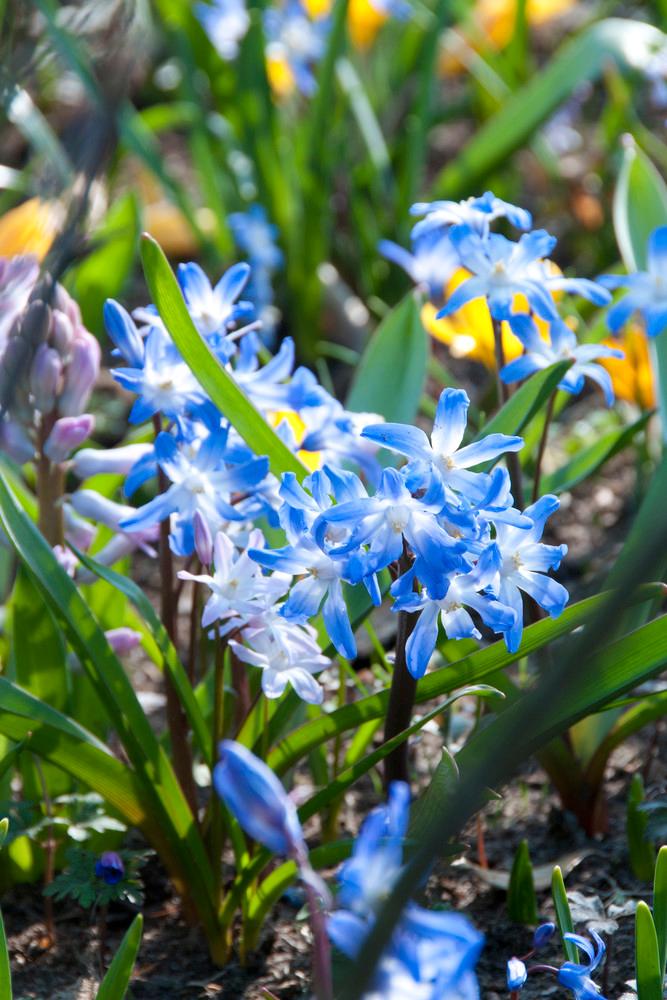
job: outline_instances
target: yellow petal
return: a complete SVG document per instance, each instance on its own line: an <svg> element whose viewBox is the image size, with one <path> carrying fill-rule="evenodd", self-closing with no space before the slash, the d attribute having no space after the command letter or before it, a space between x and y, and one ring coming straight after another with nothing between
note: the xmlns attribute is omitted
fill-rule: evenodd
<svg viewBox="0 0 667 1000"><path fill-rule="evenodd" d="M266 66L269 83L274 94L277 98L282 99L290 96L294 92L296 85L293 73L287 61L283 56L269 53L266 58Z"/></svg>
<svg viewBox="0 0 667 1000"><path fill-rule="evenodd" d="M356 48L364 50L370 47L375 39L381 26L388 20L388 15L374 7L370 0L349 0L347 20L350 37Z"/></svg>
<svg viewBox="0 0 667 1000"><path fill-rule="evenodd" d="M623 349L625 358L602 358L601 363L610 373L615 394L618 398L637 405L643 409L651 409L655 404L656 396L647 340L644 330L636 324L631 323L626 328L620 339L610 339L602 341L605 345Z"/></svg>
<svg viewBox="0 0 667 1000"><path fill-rule="evenodd" d="M294 435L295 441L302 442L307 429L305 423L297 412L292 410L279 410L268 413L268 420L272 427L277 428L282 422L287 423ZM322 453L318 452L299 450L296 457L312 472L322 467Z"/></svg>
<svg viewBox="0 0 667 1000"><path fill-rule="evenodd" d="M12 256L24 254L34 255L40 261L44 259L52 244L62 219L63 211L59 203L43 201L35 197L8 211L0 219L0 256Z"/></svg>

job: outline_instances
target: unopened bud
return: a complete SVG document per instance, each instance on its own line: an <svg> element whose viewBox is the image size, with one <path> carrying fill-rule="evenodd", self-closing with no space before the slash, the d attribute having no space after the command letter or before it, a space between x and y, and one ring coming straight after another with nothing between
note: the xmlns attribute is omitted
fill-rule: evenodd
<svg viewBox="0 0 667 1000"><path fill-rule="evenodd" d="M35 455L35 448L24 426L13 418L0 423L0 450L5 452L8 456L21 465L34 459Z"/></svg>
<svg viewBox="0 0 667 1000"><path fill-rule="evenodd" d="M65 360L69 359L74 341L74 328L71 321L66 314L60 311L54 311L50 333L50 339L53 346L61 356Z"/></svg>
<svg viewBox="0 0 667 1000"><path fill-rule="evenodd" d="M75 555L67 548L59 544L53 547L54 554L59 564L70 577L74 578L78 561Z"/></svg>
<svg viewBox="0 0 667 1000"><path fill-rule="evenodd" d="M556 929L554 922L546 922L536 928L533 938L533 948L536 950L544 946L552 937Z"/></svg>
<svg viewBox="0 0 667 1000"><path fill-rule="evenodd" d="M135 443L111 449L103 449L85 448L77 452L72 461L72 471L82 480L98 474L104 474L127 475L139 459L153 450L153 445L149 443Z"/></svg>
<svg viewBox="0 0 667 1000"><path fill-rule="evenodd" d="M66 540L78 549L83 551L87 551L95 538L97 530L91 523L78 515L69 503L65 502L62 505L64 520Z"/></svg>
<svg viewBox="0 0 667 1000"><path fill-rule="evenodd" d="M509 990L513 991L520 990L527 980L527 970L524 962L514 957L507 962L507 985Z"/></svg>
<svg viewBox="0 0 667 1000"><path fill-rule="evenodd" d="M92 414L83 414L79 416L63 417L56 421L44 445L44 453L53 462L59 463L65 461L73 450L85 441L90 435L94 427L95 419Z"/></svg>
<svg viewBox="0 0 667 1000"><path fill-rule="evenodd" d="M42 343L37 350L32 365L30 375L30 388L34 401L35 408L44 414L50 413L54 407L61 383L62 375L62 363L59 352Z"/></svg>
<svg viewBox="0 0 667 1000"><path fill-rule="evenodd" d="M72 348L71 357L65 376L65 382L63 391L58 402L58 410L64 416L75 416L81 413L85 408L99 373L100 357L100 348L96 339L85 331L79 331Z"/></svg>
<svg viewBox="0 0 667 1000"><path fill-rule="evenodd" d="M107 851L102 854L95 866L95 875L109 885L114 885L120 882L124 876L125 872L125 867L122 858L115 852Z"/></svg>
<svg viewBox="0 0 667 1000"><path fill-rule="evenodd" d="M117 655L123 655L129 653L139 645L142 637L140 632L131 629L127 627L119 627L105 631L105 636L110 646Z"/></svg>
<svg viewBox="0 0 667 1000"><path fill-rule="evenodd" d="M194 540L195 548L198 556L203 566L211 566L213 555L213 546L211 532L208 523L199 510L197 509L194 514L193 518Z"/></svg>

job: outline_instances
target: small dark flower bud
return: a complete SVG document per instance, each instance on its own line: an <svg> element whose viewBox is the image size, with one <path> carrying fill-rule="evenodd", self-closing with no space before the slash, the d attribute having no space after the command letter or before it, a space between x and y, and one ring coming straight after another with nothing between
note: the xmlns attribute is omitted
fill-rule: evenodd
<svg viewBox="0 0 667 1000"><path fill-rule="evenodd" d="M103 853L95 866L95 875L109 885L114 885L120 882L124 876L125 872L125 868L122 858L115 852L108 851Z"/></svg>
<svg viewBox="0 0 667 1000"><path fill-rule="evenodd" d="M536 950L544 946L552 937L555 931L555 924L551 922L547 922L537 927L534 933L533 942L533 948Z"/></svg>

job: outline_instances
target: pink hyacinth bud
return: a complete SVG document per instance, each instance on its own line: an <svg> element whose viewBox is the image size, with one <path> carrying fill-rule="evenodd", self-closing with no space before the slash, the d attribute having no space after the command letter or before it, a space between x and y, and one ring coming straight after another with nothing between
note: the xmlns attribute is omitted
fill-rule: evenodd
<svg viewBox="0 0 667 1000"><path fill-rule="evenodd" d="M59 544L52 548L58 562L70 578L74 578L78 561L75 555L67 548Z"/></svg>
<svg viewBox="0 0 667 1000"><path fill-rule="evenodd" d="M113 650L118 655L123 655L129 653L139 645L142 637L140 632L131 629L127 627L120 627L105 631L106 638Z"/></svg>
<svg viewBox="0 0 667 1000"><path fill-rule="evenodd" d="M64 388L58 402L58 410L64 416L76 416L83 411L87 403L98 376L100 363L100 348L96 339L81 328L78 332L72 348L71 358L66 370Z"/></svg>
<svg viewBox="0 0 667 1000"><path fill-rule="evenodd" d="M94 540L98 530L89 522L77 514L69 503L66 502L62 504L66 540L78 549L83 551L87 551Z"/></svg>
<svg viewBox="0 0 667 1000"><path fill-rule="evenodd" d="M64 360L68 360L70 357L75 337L74 328L71 321L64 312L56 311L53 314L50 335L50 339L53 346Z"/></svg>
<svg viewBox="0 0 667 1000"><path fill-rule="evenodd" d="M193 521L195 550L203 566L211 566L213 555L213 546L211 532L207 522L199 510L195 510Z"/></svg>
<svg viewBox="0 0 667 1000"><path fill-rule="evenodd" d="M57 463L65 461L72 451L86 440L92 432L96 420L92 414L83 414L79 416L63 417L56 421L44 445L44 452L51 461Z"/></svg>
<svg viewBox="0 0 667 1000"><path fill-rule="evenodd" d="M44 414L52 412L61 385L63 368L61 358L57 350L49 347L45 344L41 344L36 351L30 374L30 388L36 409Z"/></svg>

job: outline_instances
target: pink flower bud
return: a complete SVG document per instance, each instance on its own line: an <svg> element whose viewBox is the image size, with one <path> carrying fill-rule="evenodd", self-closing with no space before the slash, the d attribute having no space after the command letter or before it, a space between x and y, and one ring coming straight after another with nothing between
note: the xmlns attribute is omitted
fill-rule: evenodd
<svg viewBox="0 0 667 1000"><path fill-rule="evenodd" d="M58 403L58 410L64 416L75 416L81 413L87 403L98 376L100 363L100 348L96 339L90 334L83 330L79 330L72 348L71 359L66 371L64 388Z"/></svg>
<svg viewBox="0 0 667 1000"><path fill-rule="evenodd" d="M70 504L65 502L62 506L63 510L66 540L80 550L87 551L92 543L97 533L97 529L91 524L76 513Z"/></svg>
<svg viewBox="0 0 667 1000"><path fill-rule="evenodd" d="M37 350L32 365L30 376L30 389L33 396L36 409L45 415L53 410L61 384L62 376L62 363L59 352L42 343Z"/></svg>
<svg viewBox="0 0 667 1000"><path fill-rule="evenodd" d="M212 562L213 552L212 538L210 529L207 522L199 510L196 510L193 518L194 540L195 548L198 556L203 566L210 566Z"/></svg>
<svg viewBox="0 0 667 1000"><path fill-rule="evenodd" d="M68 549L59 544L52 548L58 562L70 578L74 578L78 561L75 555Z"/></svg>
<svg viewBox="0 0 667 1000"><path fill-rule="evenodd" d="M140 644L142 636L140 632L131 629L127 627L118 627L105 632L106 638L113 650L118 655L123 655L128 653L134 649Z"/></svg>
<svg viewBox="0 0 667 1000"><path fill-rule="evenodd" d="M79 416L62 417L56 421L50 433L44 446L44 452L51 461L57 463L65 461L71 452L90 436L94 426L95 420L94 416L90 414L83 414Z"/></svg>
<svg viewBox="0 0 667 1000"><path fill-rule="evenodd" d="M55 349L65 361L70 358L75 336L74 332L74 328L70 320L65 313L56 310L53 314L50 335L50 339Z"/></svg>

